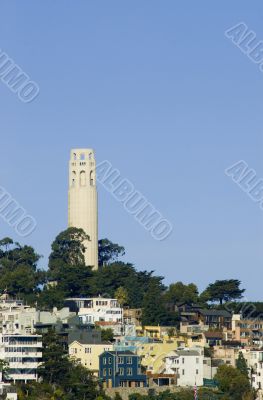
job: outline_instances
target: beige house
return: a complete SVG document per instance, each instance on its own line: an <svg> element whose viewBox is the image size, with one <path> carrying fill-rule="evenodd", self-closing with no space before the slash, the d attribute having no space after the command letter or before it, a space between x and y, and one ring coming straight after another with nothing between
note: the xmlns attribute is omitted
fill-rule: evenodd
<svg viewBox="0 0 263 400"><path fill-rule="evenodd" d="M99 368L99 356L105 351L109 351L113 350L113 345L108 342L97 344L83 344L77 341L73 341L69 346L69 353L70 357L74 358L85 367L90 370L94 375L98 376Z"/></svg>

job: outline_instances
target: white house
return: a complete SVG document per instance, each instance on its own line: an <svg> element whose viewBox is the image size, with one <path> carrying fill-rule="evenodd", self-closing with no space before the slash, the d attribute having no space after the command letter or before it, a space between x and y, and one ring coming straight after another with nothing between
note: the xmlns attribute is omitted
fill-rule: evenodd
<svg viewBox="0 0 263 400"><path fill-rule="evenodd" d="M93 324L98 321L113 322L123 323L123 309L119 304L117 299L113 299L100 297L94 298L72 298L66 299L66 305L71 306L74 304L79 315L84 323L88 323Z"/></svg>
<svg viewBox="0 0 263 400"><path fill-rule="evenodd" d="M249 357L247 359L248 368L251 369L251 377L252 387L256 390L260 389L263 390L263 351L256 350L254 351L250 351Z"/></svg>
<svg viewBox="0 0 263 400"><path fill-rule="evenodd" d="M200 349L193 349L185 348L180 350L175 350L168 353L164 359L165 367L165 374L177 374L177 385L182 387L198 385L196 386L203 386L203 365L204 357Z"/></svg>
<svg viewBox="0 0 263 400"><path fill-rule="evenodd" d="M7 361L9 369L8 371L8 375L12 381L16 382L17 381L27 382L28 381L37 381L38 377L37 373L37 369L41 363L42 355L42 336L38 335L20 335L0 334L0 359Z"/></svg>

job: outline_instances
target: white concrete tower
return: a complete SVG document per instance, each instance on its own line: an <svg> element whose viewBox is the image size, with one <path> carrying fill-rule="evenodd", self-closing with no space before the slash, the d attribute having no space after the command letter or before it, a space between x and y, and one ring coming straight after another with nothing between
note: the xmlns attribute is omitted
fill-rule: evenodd
<svg viewBox="0 0 263 400"><path fill-rule="evenodd" d="M89 235L90 240L85 243L86 248L85 259L86 265L91 266L95 269L98 269L98 211L97 200L96 177L96 167L94 153L93 149L72 149L69 164L69 186L68 209L68 223L69 227L81 228Z"/></svg>

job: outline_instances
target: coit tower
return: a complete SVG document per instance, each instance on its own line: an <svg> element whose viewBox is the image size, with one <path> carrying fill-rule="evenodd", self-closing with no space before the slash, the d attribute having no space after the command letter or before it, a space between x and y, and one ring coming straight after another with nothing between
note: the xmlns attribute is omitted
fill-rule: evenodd
<svg viewBox="0 0 263 400"><path fill-rule="evenodd" d="M69 184L68 207L68 223L69 227L81 228L89 235L89 240L85 242L86 251L85 254L85 261L86 265L90 266L94 269L98 269L98 214L97 197L95 161L94 153L93 149L72 149L71 152L69 164Z"/></svg>

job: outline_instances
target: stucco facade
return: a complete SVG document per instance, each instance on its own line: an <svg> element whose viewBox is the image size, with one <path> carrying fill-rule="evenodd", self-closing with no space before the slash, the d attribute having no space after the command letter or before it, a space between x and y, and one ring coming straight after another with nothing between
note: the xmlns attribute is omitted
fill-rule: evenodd
<svg viewBox="0 0 263 400"><path fill-rule="evenodd" d="M86 264L96 269L98 268L98 212L97 199L96 176L96 166L94 152L92 149L72 149L71 152L69 164L69 184L68 207L68 223L69 227L81 228L89 235L89 239L85 243L86 248L85 257Z"/></svg>

